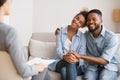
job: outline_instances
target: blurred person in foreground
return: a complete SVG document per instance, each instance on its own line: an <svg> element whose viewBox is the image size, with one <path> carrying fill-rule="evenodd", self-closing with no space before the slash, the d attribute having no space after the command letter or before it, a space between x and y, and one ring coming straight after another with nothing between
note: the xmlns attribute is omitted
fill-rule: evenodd
<svg viewBox="0 0 120 80"><path fill-rule="evenodd" d="M11 1L9 0L0 0L0 51L4 51L8 52L14 64L16 69L17 69L18 74L20 74L24 80L29 80L29 77L32 76L33 76L33 79L31 80L43 80L43 78L45 74L46 73L41 73L44 71L45 67L45 65L44 64L28 65L26 59L25 61L24 52L25 54L23 47L19 38L18 39L18 35L14 28L9 25L8 25L3 22L4 16L6 16L10 15L10 11ZM40 79L36 79L35 76L41 76L41 75L43 76L38 78Z"/></svg>

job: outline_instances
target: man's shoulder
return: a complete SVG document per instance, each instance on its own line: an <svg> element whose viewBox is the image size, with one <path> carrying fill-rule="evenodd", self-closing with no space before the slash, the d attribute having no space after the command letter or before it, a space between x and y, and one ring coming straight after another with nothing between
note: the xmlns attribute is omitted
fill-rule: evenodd
<svg viewBox="0 0 120 80"><path fill-rule="evenodd" d="M114 41L113 40L115 41L118 40L118 36L113 32L109 30L106 30L105 32L105 36L103 37L108 41L112 41L110 40Z"/></svg>
<svg viewBox="0 0 120 80"><path fill-rule="evenodd" d="M90 34L90 32L89 31L85 31L84 35L86 36Z"/></svg>
<svg viewBox="0 0 120 80"><path fill-rule="evenodd" d="M106 36L111 37L115 37L117 35L115 33L109 30L105 30L105 37L108 37Z"/></svg>

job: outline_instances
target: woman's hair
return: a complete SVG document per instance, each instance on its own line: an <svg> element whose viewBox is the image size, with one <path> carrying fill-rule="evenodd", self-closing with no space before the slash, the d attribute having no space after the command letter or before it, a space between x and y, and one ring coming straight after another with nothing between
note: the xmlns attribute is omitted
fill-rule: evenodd
<svg viewBox="0 0 120 80"><path fill-rule="evenodd" d="M0 8L4 3L8 0L0 0Z"/></svg>

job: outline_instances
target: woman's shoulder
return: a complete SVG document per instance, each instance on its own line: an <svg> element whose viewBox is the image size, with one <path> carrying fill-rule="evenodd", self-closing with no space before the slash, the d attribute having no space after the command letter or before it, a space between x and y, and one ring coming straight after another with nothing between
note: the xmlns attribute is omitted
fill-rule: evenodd
<svg viewBox="0 0 120 80"><path fill-rule="evenodd" d="M16 31L13 27L9 25L4 23L0 23L0 32L2 32L4 34L16 33Z"/></svg>

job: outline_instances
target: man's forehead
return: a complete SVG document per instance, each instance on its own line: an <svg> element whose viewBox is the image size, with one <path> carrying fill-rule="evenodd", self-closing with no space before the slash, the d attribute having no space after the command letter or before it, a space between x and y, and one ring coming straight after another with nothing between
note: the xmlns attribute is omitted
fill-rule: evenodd
<svg viewBox="0 0 120 80"><path fill-rule="evenodd" d="M97 16L101 17L98 13L92 12L90 13L89 13L87 17L99 17Z"/></svg>

